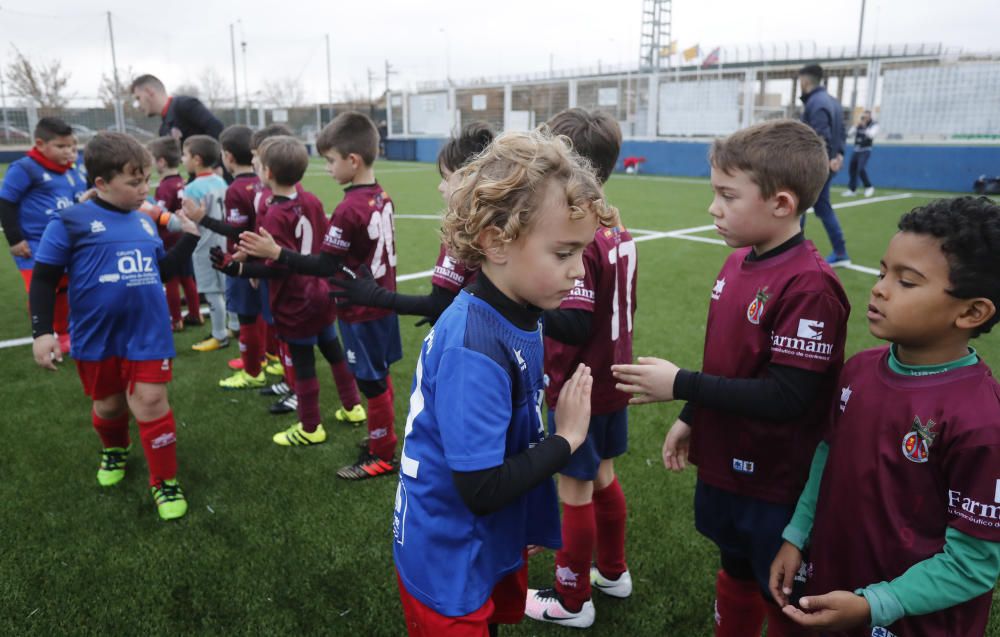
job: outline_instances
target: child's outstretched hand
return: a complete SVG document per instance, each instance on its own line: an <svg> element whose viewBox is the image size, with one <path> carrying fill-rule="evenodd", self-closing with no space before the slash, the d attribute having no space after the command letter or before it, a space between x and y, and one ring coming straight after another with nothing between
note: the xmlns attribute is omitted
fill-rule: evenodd
<svg viewBox="0 0 1000 637"><path fill-rule="evenodd" d="M786 541L782 545L772 563L770 568L769 589L775 601L783 607L789 604L789 595L791 595L795 577L802 563L802 553L796 546Z"/></svg>
<svg viewBox="0 0 1000 637"><path fill-rule="evenodd" d="M248 231L241 233L239 247L242 252L254 257L266 259L277 260L280 255L281 249L274 240L271 234L266 229L260 228L260 234Z"/></svg>
<svg viewBox="0 0 1000 637"><path fill-rule="evenodd" d="M190 220L197 224L206 216L206 206L192 198L185 198L182 203L182 210Z"/></svg>
<svg viewBox="0 0 1000 637"><path fill-rule="evenodd" d="M630 404L644 404L659 401L670 401L674 399L673 392L674 381L680 368L671 362L663 359L651 357L640 357L637 364L621 364L612 366L612 373L619 382L616 386L617 389L635 395L630 400Z"/></svg>
<svg viewBox="0 0 1000 637"><path fill-rule="evenodd" d="M666 435L662 451L664 465L668 470L679 472L686 468L689 453L691 426L678 418Z"/></svg>
<svg viewBox="0 0 1000 637"><path fill-rule="evenodd" d="M871 622L871 610L867 601L863 596L847 591L834 591L823 595L803 597L799 603L803 611L790 604L783 606L783 612L798 624L812 628L834 630L845 630L866 625Z"/></svg>
<svg viewBox="0 0 1000 637"><path fill-rule="evenodd" d="M184 210L176 212L177 217L180 221L182 231L196 236L200 236L200 230L197 222L190 217Z"/></svg>
<svg viewBox="0 0 1000 637"><path fill-rule="evenodd" d="M573 452L585 441L589 428L589 424L591 412L591 392L593 381L590 368L581 363L573 374L566 382L560 391L555 414L558 425L557 434L565 438L569 443Z"/></svg>
<svg viewBox="0 0 1000 637"><path fill-rule="evenodd" d="M41 367L54 371L58 370L56 363L63 363L62 353L58 342L56 338L53 334L43 334L34 339L33 344L33 355L36 363Z"/></svg>

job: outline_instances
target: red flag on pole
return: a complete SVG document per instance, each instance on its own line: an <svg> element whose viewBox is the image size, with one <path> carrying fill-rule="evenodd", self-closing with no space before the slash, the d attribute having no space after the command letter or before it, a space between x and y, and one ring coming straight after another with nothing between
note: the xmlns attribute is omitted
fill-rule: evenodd
<svg viewBox="0 0 1000 637"><path fill-rule="evenodd" d="M720 60L719 55L720 51L720 47L716 47L706 56L702 62L701 67L703 68L707 68L712 66L718 64Z"/></svg>

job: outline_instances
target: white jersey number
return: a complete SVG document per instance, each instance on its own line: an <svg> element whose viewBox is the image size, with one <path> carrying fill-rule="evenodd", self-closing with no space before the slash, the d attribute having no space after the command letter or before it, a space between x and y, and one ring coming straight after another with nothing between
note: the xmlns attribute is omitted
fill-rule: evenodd
<svg viewBox="0 0 1000 637"><path fill-rule="evenodd" d="M611 327L611 341L617 341L620 336L620 326L619 313L624 310L626 317L627 333L631 333L633 328L632 319L632 283L637 264L636 259L637 255L635 241L629 240L620 243L616 248L612 248L607 254L610 264L614 265L621 261L625 261L626 269L626 287L624 297L624 309L620 300L619 278L616 274Z"/></svg>
<svg viewBox="0 0 1000 637"><path fill-rule="evenodd" d="M381 212L377 211L373 212L367 228L369 238L377 241L370 267L374 278L379 279L387 273L388 267L395 267L397 262L394 244L394 220L392 203L387 201Z"/></svg>
<svg viewBox="0 0 1000 637"><path fill-rule="evenodd" d="M295 238L300 240L300 252L303 256L311 254L313 245L313 229L309 220L305 216L301 216L295 228Z"/></svg>

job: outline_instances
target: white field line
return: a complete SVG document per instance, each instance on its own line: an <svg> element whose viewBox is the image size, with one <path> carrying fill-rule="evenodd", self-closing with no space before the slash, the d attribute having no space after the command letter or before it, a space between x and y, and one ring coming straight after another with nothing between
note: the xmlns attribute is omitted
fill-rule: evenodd
<svg viewBox="0 0 1000 637"><path fill-rule="evenodd" d="M725 245L725 242L718 238L698 236L694 234L714 229L715 225L705 225L669 231L662 231L639 229L630 229L631 233L641 235L634 238L634 242L639 242L667 238L679 239L715 245ZM898 195L893 195L877 198L870 198L840 205L839 207L850 207L891 200L907 198L913 196L909 192ZM0 341L0 349L4 349L32 344L32 339L28 337ZM397 277L397 282L402 282L430 277L434 273L432 269L403 275ZM843 266L848 269L864 273L877 275L879 271L875 269L855 264ZM440 215L395 215L399 218L436 220L440 219ZM202 314L207 314L207 308L203 308Z"/></svg>

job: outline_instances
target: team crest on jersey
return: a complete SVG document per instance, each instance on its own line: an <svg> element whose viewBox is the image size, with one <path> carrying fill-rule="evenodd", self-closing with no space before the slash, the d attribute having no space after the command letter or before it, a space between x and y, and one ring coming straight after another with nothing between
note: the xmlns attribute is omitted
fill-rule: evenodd
<svg viewBox="0 0 1000 637"><path fill-rule="evenodd" d="M848 386L841 389L840 406L840 411L843 412L845 411L848 403L853 393L852 389Z"/></svg>
<svg viewBox="0 0 1000 637"><path fill-rule="evenodd" d="M144 217L140 217L140 222L144 230L151 236L155 236L156 232L149 221Z"/></svg>
<svg viewBox="0 0 1000 637"><path fill-rule="evenodd" d="M906 434L903 438L901 448L904 455L908 460L917 463L924 463L928 461L929 457L929 451L937 435L933 430L937 423L932 420L928 420L926 425L922 424L919 417L915 417L911 431Z"/></svg>
<svg viewBox="0 0 1000 637"><path fill-rule="evenodd" d="M758 325L765 310L766 304L770 297L767 285L757 290L754 300L748 305L746 315L747 319L751 324Z"/></svg>
<svg viewBox="0 0 1000 637"><path fill-rule="evenodd" d="M725 278L716 281L715 285L712 290L711 297L712 300L719 300L723 292L726 282Z"/></svg>

